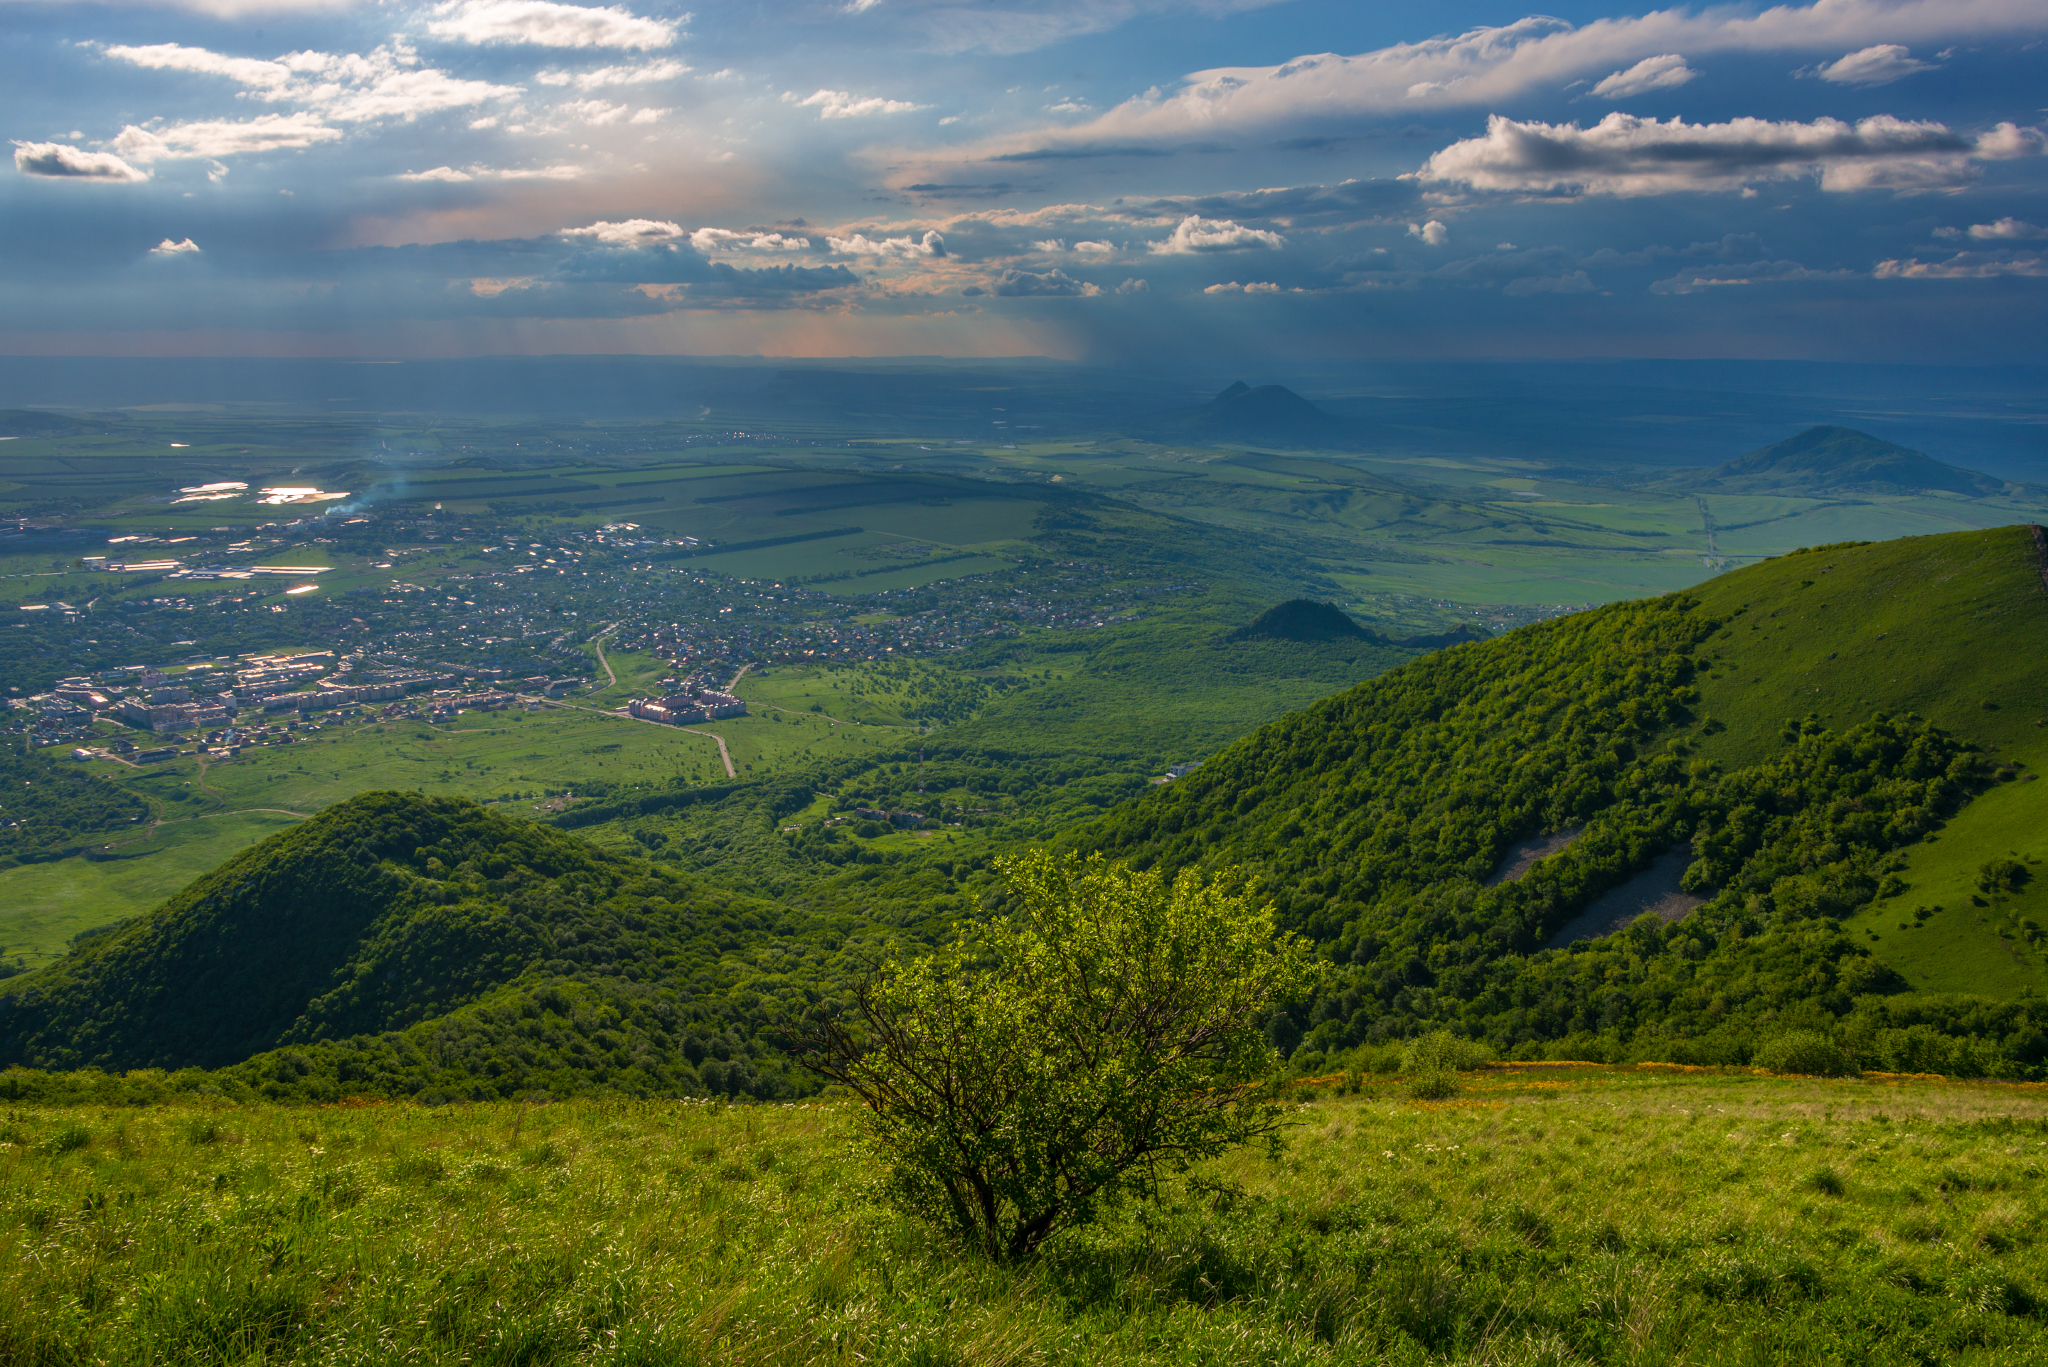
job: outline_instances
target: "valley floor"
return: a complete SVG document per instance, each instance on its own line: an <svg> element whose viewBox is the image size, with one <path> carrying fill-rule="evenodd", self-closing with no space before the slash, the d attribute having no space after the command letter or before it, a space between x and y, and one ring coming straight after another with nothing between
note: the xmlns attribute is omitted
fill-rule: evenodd
<svg viewBox="0 0 2048 1367"><path fill-rule="evenodd" d="M1240 1153L1169 1184L1159 1201L1054 1240L1036 1265L1011 1271L963 1258L877 1204L847 1106L589 1102L526 1106L128 1107L14 1105L0 1126L0 1359L12 1364L133 1363L1404 1363L2039 1362L2048 1351L2048 1087L1913 1079L1829 1081L1694 1070L1548 1065L1469 1073L1450 1101L1415 1102L1385 1079L1305 1100L1284 1151Z"/></svg>

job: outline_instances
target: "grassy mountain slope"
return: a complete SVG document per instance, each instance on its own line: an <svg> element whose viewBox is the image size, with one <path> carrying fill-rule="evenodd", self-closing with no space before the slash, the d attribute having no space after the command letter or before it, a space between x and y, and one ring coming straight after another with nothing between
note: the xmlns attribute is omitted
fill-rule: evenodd
<svg viewBox="0 0 2048 1367"><path fill-rule="evenodd" d="M1900 540L1785 557L1702 585L1694 592L1708 611L1731 617L1730 629L1706 648L1712 666L1699 680L1703 709L1728 727L1702 742L1702 753L1730 764L1757 759L1775 744L1773 719L1813 712L1835 725L1880 706L1915 712L1982 746L1991 758L2016 767L2020 781L1987 794L1959 813L1934 841L1913 847L1900 874L1908 894L1849 920L1849 928L1875 955L1925 990L2013 995L2046 989L2025 921L2048 926L2048 880L2029 880L1995 908L1977 883L1980 867L1993 858L2048 858L2048 791L2033 777L2048 767L2048 679L2041 666L2041 643L2048 638L2048 592L2031 532L2014 526L1982 533ZM1915 919L1914 907L1944 909Z"/></svg>

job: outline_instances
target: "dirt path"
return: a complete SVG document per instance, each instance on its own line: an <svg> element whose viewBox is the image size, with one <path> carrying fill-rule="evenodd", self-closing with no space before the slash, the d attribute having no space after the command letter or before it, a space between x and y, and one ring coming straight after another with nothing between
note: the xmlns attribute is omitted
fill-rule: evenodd
<svg viewBox="0 0 2048 1367"><path fill-rule="evenodd" d="M614 669L610 664L604 650L603 640L618 629L617 624L610 624L593 638L591 643L595 649L599 663L605 670L608 680L607 688L616 687L618 681Z"/></svg>
<svg viewBox="0 0 2048 1367"><path fill-rule="evenodd" d="M711 738L716 742L725 770L729 778L736 777L736 770L724 738L718 734L685 727L674 728L695 735Z"/></svg>

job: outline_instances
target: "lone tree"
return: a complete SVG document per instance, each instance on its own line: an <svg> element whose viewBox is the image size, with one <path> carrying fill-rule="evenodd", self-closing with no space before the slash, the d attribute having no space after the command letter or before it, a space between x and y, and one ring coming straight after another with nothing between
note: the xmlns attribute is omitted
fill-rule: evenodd
<svg viewBox="0 0 2048 1367"><path fill-rule="evenodd" d="M1151 1194L1161 1174L1278 1130L1281 1115L1267 1085L1280 1061L1261 1028L1274 1007L1305 992L1322 972L1309 947L1295 936L1275 936L1270 905L1227 891L1234 874L1209 883L1188 872L1174 882L1102 859L1034 853L997 863L1023 904L1014 919L989 928L979 941L884 966L857 989L854 1012L815 1019L798 1043L804 1066L847 1087L867 1105L866 1125L899 1205L1001 1260L1026 1256L1058 1228L1086 1222L1105 1200L1122 1193Z"/></svg>

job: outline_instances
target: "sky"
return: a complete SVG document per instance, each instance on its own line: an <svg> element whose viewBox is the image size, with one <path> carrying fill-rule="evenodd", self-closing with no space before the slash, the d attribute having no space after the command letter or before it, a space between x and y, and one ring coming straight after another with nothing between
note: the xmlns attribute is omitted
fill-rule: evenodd
<svg viewBox="0 0 2048 1367"><path fill-rule="evenodd" d="M2048 362L2048 0L1847 0L1634 11L1572 0L1541 14L1495 0L997 0L785 0L698 4L532 0L153 0L135 4L0 0L0 122L14 165L0 168L0 355L431 357L566 353L803 356L1039 356L1122 365L1409 358L1741 357L1973 364Z"/></svg>

